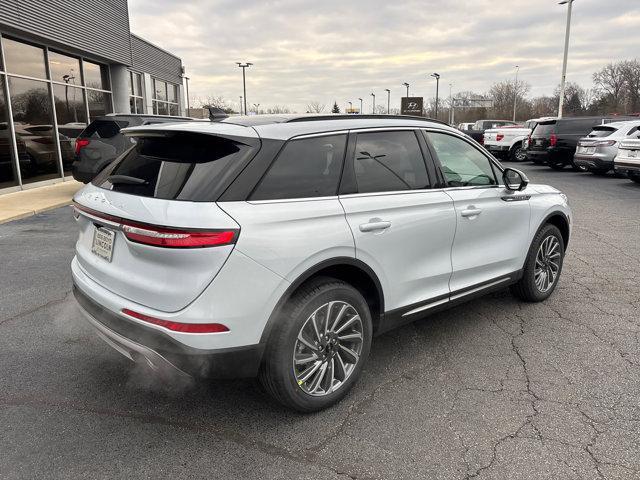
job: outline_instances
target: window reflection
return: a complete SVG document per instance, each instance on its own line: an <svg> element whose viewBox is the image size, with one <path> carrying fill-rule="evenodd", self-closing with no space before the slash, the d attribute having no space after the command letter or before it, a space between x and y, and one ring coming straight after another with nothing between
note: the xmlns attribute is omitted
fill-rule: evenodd
<svg viewBox="0 0 640 480"><path fill-rule="evenodd" d="M3 75L0 75L0 188L5 188L18 185L17 177L13 160L13 153L9 123L8 111L5 93L5 80ZM26 156L26 150L23 142L19 146L19 153L25 160Z"/></svg>
<svg viewBox="0 0 640 480"><path fill-rule="evenodd" d="M54 84L53 89L61 153L64 172L70 171L75 154L75 139L86 126L87 124L83 89L66 85Z"/></svg>
<svg viewBox="0 0 640 480"><path fill-rule="evenodd" d="M167 100L167 95L166 93L167 89L167 85L164 81L154 80L155 89L154 90L154 98L160 100Z"/></svg>
<svg viewBox="0 0 640 480"><path fill-rule="evenodd" d="M112 112L111 105L111 97L110 93L88 90L87 91L87 98L88 102L89 112L90 121L96 118L96 117L104 115Z"/></svg>
<svg viewBox="0 0 640 480"><path fill-rule="evenodd" d="M49 59L51 79L58 82L64 82L71 85L81 85L80 72L80 64L79 59L67 56L53 51L49 51Z"/></svg>
<svg viewBox="0 0 640 480"><path fill-rule="evenodd" d="M20 144L24 145L26 152L25 158L20 158L20 170L23 183L27 183L59 177L58 159L52 120L52 106L46 82L17 78L9 78L9 87L11 94L11 102L16 139L20 151Z"/></svg>
<svg viewBox="0 0 640 480"><path fill-rule="evenodd" d="M105 67L85 60L83 63L84 75L84 83L87 87L107 90L109 86L108 77Z"/></svg>
<svg viewBox="0 0 640 480"><path fill-rule="evenodd" d="M45 79L46 75L44 49L3 37L3 45L5 56L6 71L10 73Z"/></svg>

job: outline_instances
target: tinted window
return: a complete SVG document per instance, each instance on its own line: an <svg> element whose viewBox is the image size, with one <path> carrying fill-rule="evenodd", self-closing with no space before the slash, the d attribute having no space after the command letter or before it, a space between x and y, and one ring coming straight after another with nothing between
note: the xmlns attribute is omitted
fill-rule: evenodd
<svg viewBox="0 0 640 480"><path fill-rule="evenodd" d="M578 134L585 135L590 132L593 127L602 123L602 119L590 119L568 119L557 122L558 126L558 133L573 134Z"/></svg>
<svg viewBox="0 0 640 480"><path fill-rule="evenodd" d="M175 200L198 201L213 201L215 192L228 177L232 167L242 165L256 152L250 139L245 142L209 135L203 135L188 133L178 133L168 137L160 137L138 138L136 145L93 181L95 185L111 190L141 196Z"/></svg>
<svg viewBox="0 0 640 480"><path fill-rule="evenodd" d="M448 134L429 132L428 135L440 161L447 186L451 187L470 186L482 186L497 185L494 170L488 158L473 146L463 140Z"/></svg>
<svg viewBox="0 0 640 480"><path fill-rule="evenodd" d="M591 137L605 137L609 136L618 130L614 127L595 127L588 136Z"/></svg>
<svg viewBox="0 0 640 480"><path fill-rule="evenodd" d="M5 58L5 66L7 72L38 78L46 78L46 74L44 50L41 48L6 38L3 38L3 42Z"/></svg>
<svg viewBox="0 0 640 480"><path fill-rule="evenodd" d="M102 89L109 89L108 75L105 66L86 61L83 62L84 74L84 82L87 87Z"/></svg>
<svg viewBox="0 0 640 480"><path fill-rule="evenodd" d="M81 85L80 72L80 63L79 59L61 54L53 51L49 51L49 59L51 79L60 82L64 82L70 85Z"/></svg>
<svg viewBox="0 0 640 480"><path fill-rule="evenodd" d="M112 138L118 134L119 134L121 128L127 127L129 123L125 121L118 121L96 120L89 125L82 133L82 137L89 138Z"/></svg>
<svg viewBox="0 0 640 480"><path fill-rule="evenodd" d="M336 195L342 167L346 142L346 135L331 135L289 141L280 153L251 196L251 200L261 200L331 196Z"/></svg>
<svg viewBox="0 0 640 480"><path fill-rule="evenodd" d="M535 128L532 135L539 136L546 136L556 132L556 122L543 123L539 123Z"/></svg>
<svg viewBox="0 0 640 480"><path fill-rule="evenodd" d="M421 150L414 132L410 131L386 132L358 134L355 153L353 162L357 186L359 193L394 191L429 188L429 183L425 165Z"/></svg>

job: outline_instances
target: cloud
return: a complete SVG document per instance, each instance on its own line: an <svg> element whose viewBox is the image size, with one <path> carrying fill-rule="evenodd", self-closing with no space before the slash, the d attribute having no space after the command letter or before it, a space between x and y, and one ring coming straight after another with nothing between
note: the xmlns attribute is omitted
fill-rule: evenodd
<svg viewBox="0 0 640 480"><path fill-rule="evenodd" d="M152 0L137 0L129 3L132 31L181 57L189 75L191 97L222 96L236 104L242 92L241 73L235 61L250 61L255 65L247 70L247 94L249 102L263 105L286 104L301 112L307 103L316 100L330 105L335 99L341 106L362 96L369 104L371 91L383 97L385 87L392 90L391 105L398 105L404 91L403 82L410 82L412 95L434 96L435 83L428 75L435 71L441 74L441 88L448 92L448 84L453 82L453 90L486 91L492 83L514 76L514 65L520 65L520 79L530 82L533 95L551 94L560 78L567 6L559 6L556 0L349 0L325 0L321 2L294 0ZM574 5L568 78L590 88L592 73L608 62L637 57L640 19L640 2L628 0L577 0Z"/></svg>

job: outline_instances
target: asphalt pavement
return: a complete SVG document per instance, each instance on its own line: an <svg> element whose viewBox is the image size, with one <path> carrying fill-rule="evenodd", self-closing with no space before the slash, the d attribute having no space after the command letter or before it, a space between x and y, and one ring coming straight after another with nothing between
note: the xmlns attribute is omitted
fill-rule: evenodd
<svg viewBox="0 0 640 480"><path fill-rule="evenodd" d="M554 184L568 195L576 217L560 286L549 300L540 304L521 304L505 291L422 320L374 339L371 355L362 379L343 402L326 411L310 415L293 414L268 400L252 380L216 382L165 382L131 363L98 339L84 321L72 298L69 266L77 230L68 206L0 226L0 479L134 478L279 479L432 479L640 479L640 185L626 180L519 164L533 182Z"/></svg>

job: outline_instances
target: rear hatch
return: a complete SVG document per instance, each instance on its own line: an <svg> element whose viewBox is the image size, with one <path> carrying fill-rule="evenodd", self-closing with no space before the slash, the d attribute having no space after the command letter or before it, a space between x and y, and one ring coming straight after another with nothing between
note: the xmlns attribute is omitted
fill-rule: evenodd
<svg viewBox="0 0 640 480"><path fill-rule="evenodd" d="M591 133L586 137L579 139L577 147L576 153L580 155L593 155L599 151L604 147L611 147L617 145L617 140L614 138L606 138L613 136L618 130L617 126L600 125L594 127Z"/></svg>
<svg viewBox="0 0 640 480"><path fill-rule="evenodd" d="M126 138L120 134L121 129L129 126L129 122L126 120L114 118L95 119L76 139L75 144L75 151L77 159L95 163L103 161L101 160L109 161L114 159L131 145L131 140Z"/></svg>
<svg viewBox="0 0 640 480"><path fill-rule="evenodd" d="M201 127L198 134L176 126L139 127L126 132L138 136L136 146L124 154L77 194L74 199L80 233L76 248L76 256L81 269L97 283L114 293L142 305L167 312L177 311L188 305L205 289L225 263L239 235L240 226L215 204L215 200L229 183L259 150L260 142L252 128L225 125Z"/></svg>
<svg viewBox="0 0 640 480"><path fill-rule="evenodd" d="M555 120L551 120L538 123L536 127L533 131L529 142L528 149L534 151L541 151L546 149L551 146L555 146L557 141L556 122Z"/></svg>
<svg viewBox="0 0 640 480"><path fill-rule="evenodd" d="M620 161L625 162L631 161L632 163L640 162L640 139L628 139L621 142L618 150L618 154L616 158L616 162Z"/></svg>

